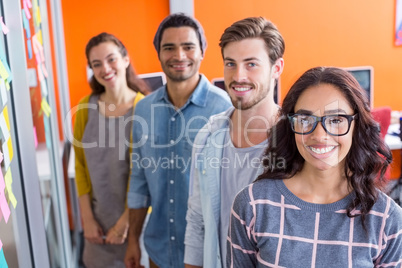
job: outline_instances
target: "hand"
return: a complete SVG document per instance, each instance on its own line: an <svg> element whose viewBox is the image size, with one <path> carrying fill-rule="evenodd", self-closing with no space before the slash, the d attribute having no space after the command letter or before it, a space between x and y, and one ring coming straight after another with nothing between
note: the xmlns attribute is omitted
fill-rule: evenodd
<svg viewBox="0 0 402 268"><path fill-rule="evenodd" d="M126 253L125 258L125 264L126 268L146 268L140 264L141 256L141 250L138 241L134 241L134 239L129 239Z"/></svg>
<svg viewBox="0 0 402 268"><path fill-rule="evenodd" d="M84 221L83 225L84 229L84 235L85 239L89 241L91 243L99 244L103 244L104 243L103 238L103 231L102 229L96 220L93 219L91 220Z"/></svg>
<svg viewBox="0 0 402 268"><path fill-rule="evenodd" d="M128 228L129 227L123 228L119 228L116 223L116 225L109 229L109 230L107 233L106 239L105 242L107 244L116 244L114 245L123 244L125 241L127 236Z"/></svg>

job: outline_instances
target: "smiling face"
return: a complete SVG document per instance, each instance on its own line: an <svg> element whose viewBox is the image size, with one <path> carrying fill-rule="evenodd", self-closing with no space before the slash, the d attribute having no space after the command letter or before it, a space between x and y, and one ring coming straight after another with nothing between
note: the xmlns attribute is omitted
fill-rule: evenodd
<svg viewBox="0 0 402 268"><path fill-rule="evenodd" d="M351 148L354 126L353 120L349 132L343 136L332 136L325 131L321 123L318 123L317 127L312 133L304 135L299 134L295 134L295 140L299 152L305 160L304 165L314 169L325 170L333 168L339 168L343 170L345 158ZM354 112L349 103L339 89L329 84L319 84L305 90L300 96L295 105L294 112L298 114L305 114L319 116L342 114L347 115L353 115Z"/></svg>
<svg viewBox="0 0 402 268"><path fill-rule="evenodd" d="M251 108L260 103L270 105L274 105L273 94L274 80L279 77L283 67L280 63L284 63L282 59L278 60L273 66L270 62L267 50L264 41L259 38L250 38L239 41L231 42L226 45L223 50L224 64L224 73L225 85L227 85L227 91L231 98L233 104L237 109L246 110Z"/></svg>
<svg viewBox="0 0 402 268"><path fill-rule="evenodd" d="M195 31L192 27L186 27L172 27L165 29L162 35L160 47L159 58L162 68L168 79L177 82L185 81L194 77L198 75L200 64L203 58L199 40Z"/></svg>
<svg viewBox="0 0 402 268"><path fill-rule="evenodd" d="M94 76L97 81L107 89L112 89L127 86L126 75L126 69L129 64L129 57L127 56L123 57L120 52L118 46L112 42L104 42L90 49L89 56L89 62L93 71Z"/></svg>

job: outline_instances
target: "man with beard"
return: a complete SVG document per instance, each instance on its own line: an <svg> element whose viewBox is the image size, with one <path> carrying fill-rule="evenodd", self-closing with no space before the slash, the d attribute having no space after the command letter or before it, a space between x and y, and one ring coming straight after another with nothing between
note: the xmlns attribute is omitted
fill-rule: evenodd
<svg viewBox="0 0 402 268"><path fill-rule="evenodd" d="M202 27L196 20L183 14L173 14L164 19L157 30L154 40L154 44L163 70L167 78L167 84L142 100L136 105L133 127L133 151L131 155L131 176L127 202L130 209L128 246L125 261L127 267L140 267L141 253L139 239L149 205L153 207L144 234L144 244L150 259L150 267L184 267L184 236L186 224L185 217L187 208L191 154L193 142L198 130L206 124L210 116L226 110L231 106L229 99L224 91L212 85L207 78L199 73L199 68L206 49L206 41Z"/></svg>
<svg viewBox="0 0 402 268"><path fill-rule="evenodd" d="M283 55L285 46L283 38L274 24L261 17L253 17L237 21L225 30L220 40L220 45L224 63L224 77L226 89L229 94L234 107L221 114L211 117L208 124L200 130L194 142L190 182L190 191L187 215L187 227L185 237L185 267L225 267L226 249L226 244L231 206L237 192L250 183L262 173L261 158L267 145L267 131L273 127L277 120L278 107L273 100L273 91L276 81L282 73L284 65Z"/></svg>

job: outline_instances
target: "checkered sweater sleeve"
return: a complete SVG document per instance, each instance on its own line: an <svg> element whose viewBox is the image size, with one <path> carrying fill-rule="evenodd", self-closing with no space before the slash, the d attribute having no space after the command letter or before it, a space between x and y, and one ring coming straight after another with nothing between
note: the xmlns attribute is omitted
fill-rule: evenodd
<svg viewBox="0 0 402 268"><path fill-rule="evenodd" d="M261 180L250 185L243 189L236 197L232 208L227 243L227 267L351 267L402 267L402 209L386 195L380 192L378 200L366 218L367 233L362 227L360 213L358 209L351 212L357 217L347 217L346 208L354 197L353 193L341 200L331 204L314 204L306 202L296 197L287 189L282 180Z"/></svg>

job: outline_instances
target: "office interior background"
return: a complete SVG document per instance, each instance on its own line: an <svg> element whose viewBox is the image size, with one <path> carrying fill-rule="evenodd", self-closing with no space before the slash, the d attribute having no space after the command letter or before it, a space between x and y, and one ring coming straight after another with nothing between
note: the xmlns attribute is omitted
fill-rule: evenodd
<svg viewBox="0 0 402 268"><path fill-rule="evenodd" d="M127 47L133 65L138 75L162 71L152 41L159 24L168 14L181 11L195 16L203 26L209 43L200 71L210 80L223 77L223 64L218 43L223 30L237 20L252 16L263 16L276 24L285 39L285 68L280 80L279 104L295 80L306 70L315 66L360 67L371 66L373 79L372 89L373 108L388 106L394 111L402 111L402 47L395 42L398 3L402 5L401 0L343 0L331 1L309 0L298 1L284 0L169 0L88 0L84 1L68 0L0 0L0 12L3 32L0 36L0 129L0 142L3 155L0 180L0 267L78 267L81 224L74 183L74 165L70 143L74 108L82 97L90 93L87 65L85 55L85 45L91 37L105 31L116 35ZM394 161L391 168L390 179L396 179L401 176L401 152L399 143L393 151Z"/></svg>

